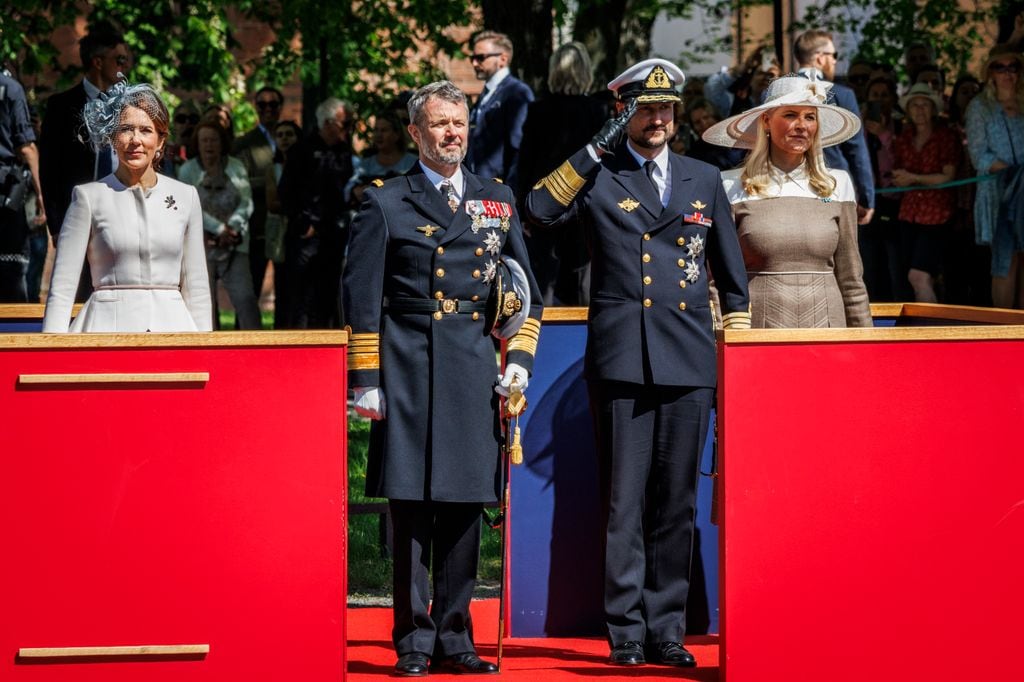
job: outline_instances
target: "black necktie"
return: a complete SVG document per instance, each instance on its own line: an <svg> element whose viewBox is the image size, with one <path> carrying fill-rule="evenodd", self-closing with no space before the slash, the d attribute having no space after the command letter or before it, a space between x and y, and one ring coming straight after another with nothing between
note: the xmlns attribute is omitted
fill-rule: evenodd
<svg viewBox="0 0 1024 682"><path fill-rule="evenodd" d="M660 200L661 195L661 191L659 186L655 179L654 174L657 167L653 160L647 160L644 164L644 169L647 177Z"/></svg>
<svg viewBox="0 0 1024 682"><path fill-rule="evenodd" d="M444 180L441 185L441 190L452 212L454 213L458 210L459 201L455 193L454 188L450 180Z"/></svg>

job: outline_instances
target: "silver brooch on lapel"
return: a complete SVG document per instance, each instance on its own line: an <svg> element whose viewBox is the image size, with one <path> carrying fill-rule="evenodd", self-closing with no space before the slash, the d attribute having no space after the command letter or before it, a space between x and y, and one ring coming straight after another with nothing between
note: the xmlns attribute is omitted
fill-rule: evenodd
<svg viewBox="0 0 1024 682"><path fill-rule="evenodd" d="M173 208L173 210L178 210L176 205L176 201L172 195L168 195L165 199L165 203L167 208L169 209Z"/></svg>

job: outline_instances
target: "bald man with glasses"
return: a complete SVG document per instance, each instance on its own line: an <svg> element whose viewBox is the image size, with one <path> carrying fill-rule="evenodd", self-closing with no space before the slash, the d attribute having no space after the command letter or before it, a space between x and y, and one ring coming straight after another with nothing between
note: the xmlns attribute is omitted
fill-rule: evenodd
<svg viewBox="0 0 1024 682"><path fill-rule="evenodd" d="M491 31L485 31L475 36L470 59L477 79L485 82L484 88L470 112L470 136L466 165L475 173L484 177L501 179L515 191L517 187L516 168L528 106L534 99L534 94L528 85L511 75L509 66L513 56L513 44L507 35Z"/></svg>

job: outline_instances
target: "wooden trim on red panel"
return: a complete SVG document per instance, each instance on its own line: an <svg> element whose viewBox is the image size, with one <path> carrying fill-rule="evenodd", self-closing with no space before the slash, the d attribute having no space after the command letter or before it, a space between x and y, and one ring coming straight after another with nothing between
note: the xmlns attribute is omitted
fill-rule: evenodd
<svg viewBox="0 0 1024 682"><path fill-rule="evenodd" d="M348 342L348 334L341 330L331 330L311 331L261 331L239 332L169 333L107 334L79 333L57 334L28 333L0 334L0 349L90 348L144 348L257 347L306 346L345 346Z"/></svg>
<svg viewBox="0 0 1024 682"><path fill-rule="evenodd" d="M209 372L170 372L168 373L92 373L70 374L22 374L18 376L18 384L42 386L51 385L104 384L171 383L207 383L210 378Z"/></svg>
<svg viewBox="0 0 1024 682"><path fill-rule="evenodd" d="M167 656L208 654L210 650L209 644L186 644L184 645L155 645L121 646L54 647L32 648L19 648L18 653L18 658L53 658L118 657L157 656Z"/></svg>

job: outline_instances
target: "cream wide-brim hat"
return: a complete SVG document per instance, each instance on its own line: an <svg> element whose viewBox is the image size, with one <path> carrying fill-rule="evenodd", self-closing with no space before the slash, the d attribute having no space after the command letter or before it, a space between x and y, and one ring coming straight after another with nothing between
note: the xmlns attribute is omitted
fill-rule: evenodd
<svg viewBox="0 0 1024 682"><path fill-rule="evenodd" d="M800 76L783 76L772 81L765 93L764 103L745 112L728 118L708 128L701 137L707 142L731 148L752 149L755 145L760 125L760 118L763 113L784 106L815 106L818 110L818 129L822 148L842 143L857 134L861 127L860 117L855 113L843 108L827 103L832 83Z"/></svg>

